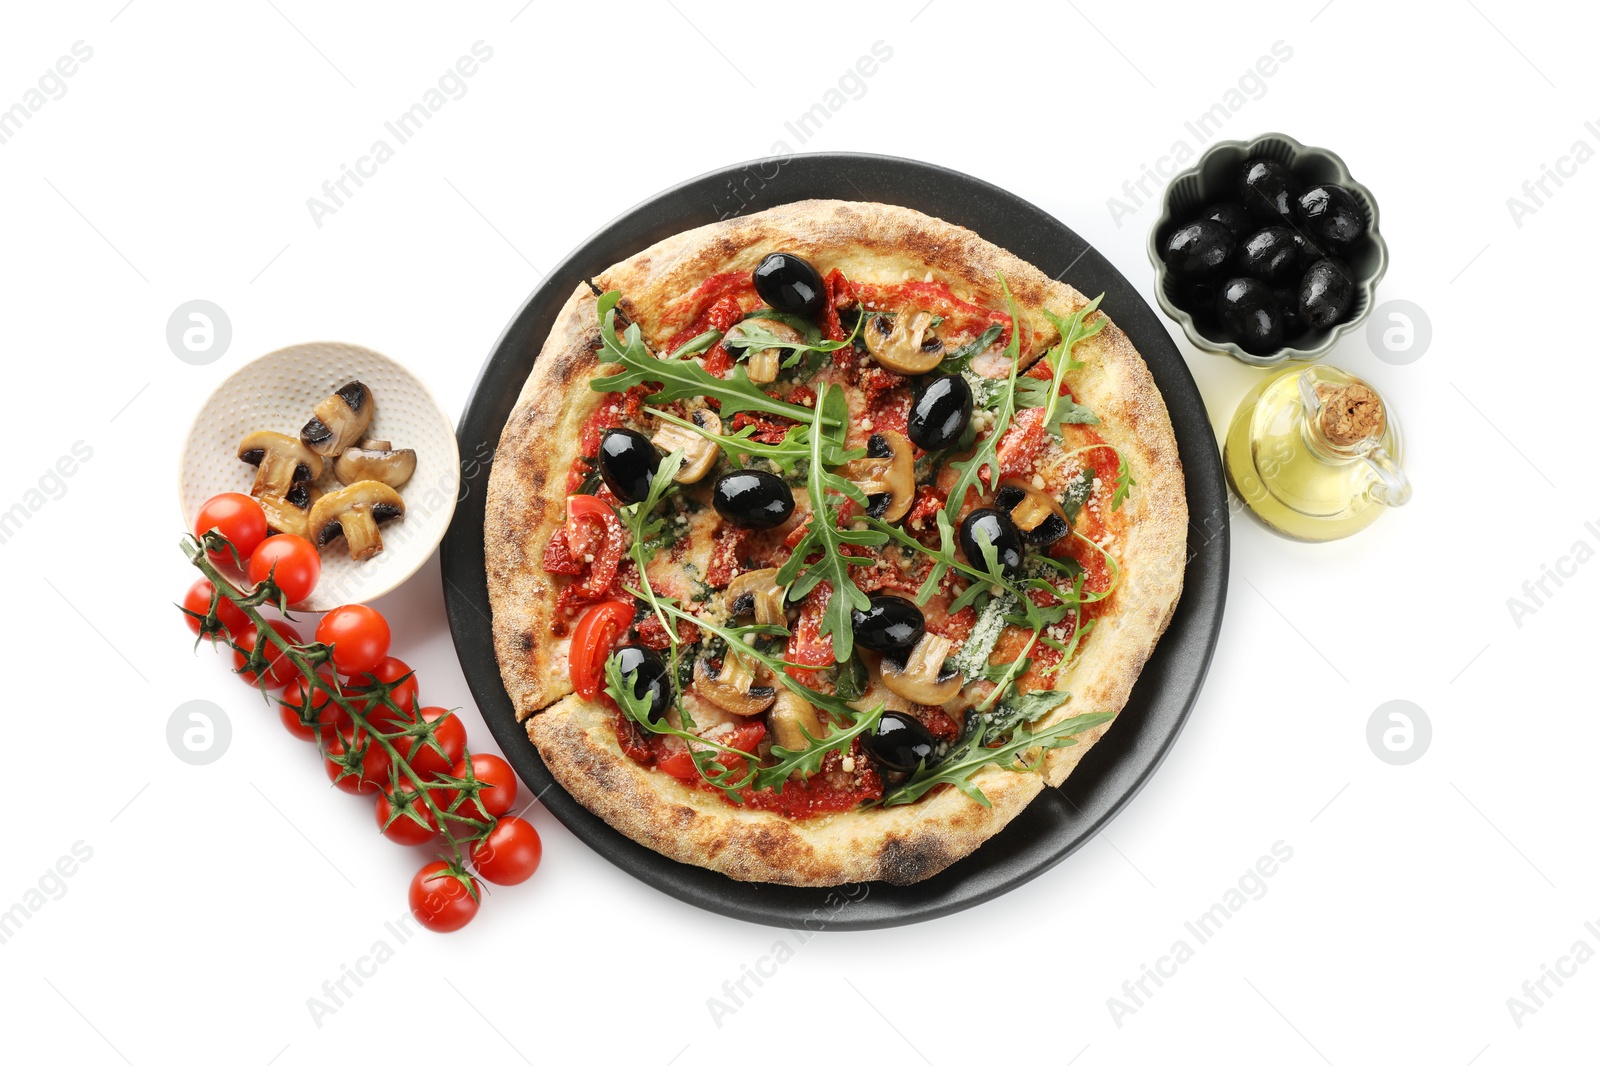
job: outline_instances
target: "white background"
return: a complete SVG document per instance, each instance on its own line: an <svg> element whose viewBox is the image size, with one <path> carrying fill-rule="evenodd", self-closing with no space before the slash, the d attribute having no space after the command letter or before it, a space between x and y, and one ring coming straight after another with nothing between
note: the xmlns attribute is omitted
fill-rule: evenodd
<svg viewBox="0 0 1600 1066"><path fill-rule="evenodd" d="M976 1061L1018 1056L1049 1062L1590 1062L1600 963L1584 964L1518 1025L1506 1001L1583 940L1600 949L1593 762L1600 731L1592 679L1600 566L1587 562L1518 624L1506 602L1582 542L1600 546L1600 498L1591 464L1596 363L1582 324L1592 314L1599 164L1584 165L1518 226L1505 202L1582 139L1597 148L1592 18L1573 5L1475 3L993 4L532 3L340 5L102 0L8 8L0 38L0 108L16 102L80 39L94 54L0 151L6 442L0 511L17 502L80 439L94 454L0 550L6 609L11 816L0 871L0 911L20 901L78 840L93 854L0 950L0 1015L13 1061L297 1063L470 1055L480 1062ZM329 789L317 760L207 649L196 654L172 604L189 582L173 493L178 443L204 396L244 360L299 340L344 339L389 353L424 376L453 418L499 330L549 266L615 214L680 179L798 144L783 126L817 103L877 40L893 54L803 150L868 150L928 159L996 182L1062 217L1148 293L1148 203L1116 224L1106 201L1187 135L1183 124L1219 101L1277 40L1294 52L1224 127L1230 138L1276 129L1339 152L1379 199L1393 262L1378 298L1412 300L1432 319L1432 347L1409 366L1382 362L1356 333L1329 360L1374 381L1404 419L1416 501L1348 542L1291 544L1236 516L1227 619L1206 690L1162 771L1107 831L1049 874L982 908L908 929L810 938L719 1028L706 1003L791 935L698 912L621 874L536 807L545 865L528 885L497 891L463 933L415 936L318 1026L307 1001L386 939L421 856L377 838L368 804ZM462 705L476 749L492 750L446 635L436 561L380 603L429 703ZM494 50L466 88L337 212L315 225L305 204L480 39ZM1160 957L1279 840L1294 851L1264 888L1132 1013L1115 1020L1107 1002ZM223 306L234 330L226 356L204 368L179 362L164 339L172 309L197 297ZM1391 699L1413 700L1432 719L1432 746L1412 765L1389 766L1368 750L1367 718ZM233 742L219 762L190 767L167 749L166 719L191 698L225 707ZM1219 426L1262 372L1181 344Z"/></svg>

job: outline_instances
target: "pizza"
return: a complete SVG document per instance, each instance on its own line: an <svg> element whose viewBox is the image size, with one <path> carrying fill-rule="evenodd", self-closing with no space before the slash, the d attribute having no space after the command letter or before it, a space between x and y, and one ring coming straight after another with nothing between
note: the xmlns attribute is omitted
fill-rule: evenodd
<svg viewBox="0 0 1600 1066"><path fill-rule="evenodd" d="M485 540L496 655L519 719L557 782L614 828L662 854L743 880L814 886L866 881L919 882L974 851L1047 787L1058 786L1113 723L1181 595L1187 520L1183 476L1166 406L1130 339L1086 296L965 229L899 206L809 200L684 232L646 249L583 284L563 306L502 434L489 477Z"/></svg>

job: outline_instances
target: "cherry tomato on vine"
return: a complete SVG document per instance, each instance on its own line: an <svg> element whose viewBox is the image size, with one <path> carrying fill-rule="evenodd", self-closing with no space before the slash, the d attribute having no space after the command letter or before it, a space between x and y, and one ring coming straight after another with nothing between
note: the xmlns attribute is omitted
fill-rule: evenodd
<svg viewBox="0 0 1600 1066"><path fill-rule="evenodd" d="M287 730L298 739L310 741L315 740L319 731L328 736L335 730L347 730L351 722L345 711L332 701L326 692L312 687L303 675L293 680L284 688L281 697L285 705L280 707L280 717ZM307 706L308 701L320 725L315 729L306 725L300 712ZM325 666L317 668L316 675L330 684L337 685L337 677L330 668Z"/></svg>
<svg viewBox="0 0 1600 1066"><path fill-rule="evenodd" d="M203 538L204 534L215 529L231 542L241 561L247 560L266 537L268 529L265 514L258 502L248 495L230 492L217 495L206 501L196 518L194 530L196 538ZM232 563L232 555L227 550L207 553L216 563Z"/></svg>
<svg viewBox="0 0 1600 1066"><path fill-rule="evenodd" d="M401 715L411 716L418 701L418 685L414 674L390 691L390 700L399 708L398 712L382 703L375 695L354 701L356 708L369 718L372 723L387 733L394 732L401 726ZM348 677L349 687L369 686L377 683L392 684L413 671L402 660L389 656L380 660L375 669Z"/></svg>
<svg viewBox="0 0 1600 1066"><path fill-rule="evenodd" d="M299 675L299 670L270 639L266 639L263 654L266 664L266 677L269 682L276 685L285 685ZM236 671L243 671L248 661L248 655L262 638L254 625L249 625L243 633L235 635L235 641L241 650L234 651L234 660ZM272 620L267 624L290 644L301 644L304 640L294 626L284 620ZM251 670L239 674L249 684L256 684L257 674Z"/></svg>
<svg viewBox="0 0 1600 1066"><path fill-rule="evenodd" d="M529 822L517 817L501 817L486 837L474 846L470 856L478 874L486 880L499 885L516 885L528 880L538 868L542 855L542 843L536 830Z"/></svg>
<svg viewBox="0 0 1600 1066"><path fill-rule="evenodd" d="M225 596L221 596L217 603L217 619L229 634L236 637L252 625L246 613ZM185 594L182 606L187 611L204 616L209 611L214 588L209 580L202 578L192 584ZM185 621L193 633L199 634L202 620L190 614L184 614Z"/></svg>
<svg viewBox="0 0 1600 1066"><path fill-rule="evenodd" d="M419 710L420 718L411 721L437 722L432 735L444 752L443 756L421 737L407 736L398 738L393 742L396 748L425 782L437 773L446 773L464 757L467 739L466 729L460 718L449 709L438 707L424 707Z"/></svg>
<svg viewBox="0 0 1600 1066"><path fill-rule="evenodd" d="M427 844L438 834L436 819L426 802L420 799L409 781L401 781L398 793L393 799L386 793L380 793L375 802L375 813L378 826L385 837L398 844L412 846ZM424 824L420 824L412 814L421 818Z"/></svg>
<svg viewBox="0 0 1600 1066"><path fill-rule="evenodd" d="M388 654L391 638L390 627L381 613L365 605L346 605L328 612L317 626L316 641L331 646L333 666L347 675L356 675L375 670Z"/></svg>
<svg viewBox="0 0 1600 1066"><path fill-rule="evenodd" d="M278 534L263 541L249 557L247 575L252 585L259 585L271 576L290 604L296 604L307 598L314 589L320 577L321 559L317 549L305 538L290 534Z"/></svg>
<svg viewBox="0 0 1600 1066"><path fill-rule="evenodd" d="M613 649L635 617L632 603L610 600L595 605L584 614L573 628L569 654L569 672L575 691L585 699L594 700L605 685L604 666Z"/></svg>
<svg viewBox="0 0 1600 1066"><path fill-rule="evenodd" d="M479 821L486 822L509 812L516 802L517 790L517 778L508 763L501 757L490 754L475 754L470 757L472 773L484 786L475 797L465 797L453 813ZM435 802L446 811L454 801L459 790L445 788L434 791ZM449 773L454 777L463 778L467 776L468 761L464 759L455 764Z"/></svg>
<svg viewBox="0 0 1600 1066"><path fill-rule="evenodd" d="M412 914L424 927L437 932L450 932L464 927L478 912L480 887L477 881L469 875L453 873L446 862L436 861L425 865L414 877L409 888L408 901Z"/></svg>
<svg viewBox="0 0 1600 1066"><path fill-rule="evenodd" d="M351 749L360 747L359 741L349 732L335 731L326 743L325 771L331 782L342 791L353 794L375 793L389 785L391 761L387 753L376 741L369 738L361 755L359 771L346 772L342 759Z"/></svg>

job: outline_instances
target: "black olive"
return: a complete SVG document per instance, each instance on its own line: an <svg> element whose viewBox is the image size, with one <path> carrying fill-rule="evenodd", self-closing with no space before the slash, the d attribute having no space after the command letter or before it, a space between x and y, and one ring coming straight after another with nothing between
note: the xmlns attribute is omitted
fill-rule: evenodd
<svg viewBox="0 0 1600 1066"><path fill-rule="evenodd" d="M1333 326L1344 319L1354 300L1355 290L1354 282L1347 268L1337 260L1324 258L1311 265L1302 279L1299 291L1298 310L1305 323L1313 328L1322 329Z"/></svg>
<svg viewBox="0 0 1600 1066"><path fill-rule="evenodd" d="M1320 184L1307 189L1298 199L1299 212L1307 227L1315 237L1337 244L1348 244L1360 238L1366 231L1366 223L1361 204L1350 191L1336 184Z"/></svg>
<svg viewBox="0 0 1600 1066"><path fill-rule="evenodd" d="M672 689L665 664L657 652L645 646L629 644L618 647L615 651L620 671L625 679L629 673L634 673L633 694L636 698L648 698L650 702L646 715L651 722L658 722L672 702Z"/></svg>
<svg viewBox="0 0 1600 1066"><path fill-rule="evenodd" d="M925 633L924 615L914 603L898 596L883 594L870 596L870 605L866 611L852 610L852 628L856 644L879 652L903 654L913 648Z"/></svg>
<svg viewBox="0 0 1600 1066"><path fill-rule="evenodd" d="M1003 573L1010 578L1019 574L1023 564L1023 544L1018 530L1006 512L992 508L980 508L972 512L963 520L959 532L959 543L970 567L980 570L986 569L986 561L976 535L981 529L993 548Z"/></svg>
<svg viewBox="0 0 1600 1066"><path fill-rule="evenodd" d="M1268 222L1293 220L1300 186L1293 176L1282 164L1266 159L1247 160L1242 169L1239 192L1241 201L1255 216Z"/></svg>
<svg viewBox="0 0 1600 1066"><path fill-rule="evenodd" d="M755 269L752 276L756 292L766 304L776 310L796 314L814 315L821 309L826 296L826 288L822 276L811 263L792 253L777 252L767 255Z"/></svg>
<svg viewBox="0 0 1600 1066"><path fill-rule="evenodd" d="M917 446L928 452L942 450L957 442L969 424L973 409L973 394L967 381L961 375L939 374L916 378L913 387L913 396L907 422L907 437Z"/></svg>
<svg viewBox="0 0 1600 1066"><path fill-rule="evenodd" d="M1025 499L1027 494L1023 489L1013 485L1002 486L995 496L995 507L1010 514L1025 544L1031 547L1042 547L1055 543L1070 532L1070 527L1061 515L1051 510L1031 529L1024 528L1016 519L1014 512L1017 505Z"/></svg>
<svg viewBox="0 0 1600 1066"><path fill-rule="evenodd" d="M1201 279L1193 281L1176 281L1172 289L1172 297L1179 306L1191 312L1199 322L1209 322L1215 319L1216 300L1220 290L1216 279Z"/></svg>
<svg viewBox="0 0 1600 1066"><path fill-rule="evenodd" d="M1281 347L1283 332L1282 318L1272 293L1265 283L1253 278L1233 278L1225 283L1218 298L1218 316L1237 342L1248 352L1263 354Z"/></svg>
<svg viewBox="0 0 1600 1066"><path fill-rule="evenodd" d="M1182 278L1196 278L1214 274L1222 268L1232 254L1236 243L1233 235L1223 224L1207 219L1202 219L1178 228L1167 240L1163 258L1173 273Z"/></svg>
<svg viewBox="0 0 1600 1066"><path fill-rule="evenodd" d="M1291 229L1281 226L1270 226L1251 233L1240 245L1237 257L1239 268L1249 275L1267 281L1283 279L1294 273L1299 263L1299 252Z"/></svg>
<svg viewBox="0 0 1600 1066"><path fill-rule="evenodd" d="M713 506L722 517L735 524L749 528L766 529L781 524L793 513L795 502L791 489L780 477L765 471L744 469L722 475L714 483L712 497Z"/></svg>
<svg viewBox="0 0 1600 1066"><path fill-rule="evenodd" d="M898 711L885 711L871 731L863 737L863 748L869 758L888 771L896 773L911 773L932 760L937 750L937 742L927 728L913 716Z"/></svg>
<svg viewBox="0 0 1600 1066"><path fill-rule="evenodd" d="M611 428L602 436L599 448L598 465L602 478L615 496L624 503L640 502L648 496L651 483L659 466L661 455L648 438L636 431L620 428Z"/></svg>
<svg viewBox="0 0 1600 1066"><path fill-rule="evenodd" d="M1230 201L1213 206L1201 217L1220 223L1232 233L1237 241L1241 239L1258 226L1249 212L1241 203Z"/></svg>

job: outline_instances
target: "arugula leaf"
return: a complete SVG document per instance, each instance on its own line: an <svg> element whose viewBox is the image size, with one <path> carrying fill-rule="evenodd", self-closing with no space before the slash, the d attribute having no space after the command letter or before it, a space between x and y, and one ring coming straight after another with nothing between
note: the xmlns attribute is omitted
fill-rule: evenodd
<svg viewBox="0 0 1600 1066"><path fill-rule="evenodd" d="M827 459L838 457L825 451L824 444L832 440L838 452L838 441L825 433L811 433L810 438L811 452L807 481L811 512L805 535L776 575L775 582L788 588L787 598L792 601L802 599L821 583L827 580L832 592L819 626L819 636L832 636L835 660L844 663L853 650L852 609L865 610L871 605L868 597L854 582L849 573L849 565L872 563L872 558L846 553L848 547L879 547L888 541L887 535L874 529L839 529L828 499L829 491L866 505L865 495L857 485L827 470ZM834 393L825 383L818 394L817 409L823 418L831 407L842 422L847 419L844 392ZM816 562L806 563L808 555L821 553Z"/></svg>
<svg viewBox="0 0 1600 1066"><path fill-rule="evenodd" d="M1116 476L1116 483L1111 502L1113 511L1118 510L1129 494L1132 487L1137 484L1132 474L1127 458L1118 451L1120 461Z"/></svg>
<svg viewBox="0 0 1600 1066"><path fill-rule="evenodd" d="M748 318L732 326L725 337L727 343L759 351L771 348L786 349L796 353L808 351L831 352L851 345L854 340L831 341L802 337L798 340L792 340L782 337L761 325L762 319Z"/></svg>
<svg viewBox="0 0 1600 1066"><path fill-rule="evenodd" d="M755 776L755 757L751 754L668 724L665 713L655 722L649 717L651 701L648 695L642 697L635 694L637 671L622 673L619 655L612 653L605 662L606 691L628 719L651 734L675 736L684 741L697 770L708 783L721 790L736 803L744 802L739 793ZM741 772L722 763L717 756L725 753L736 755L742 760L743 776L735 776Z"/></svg>
<svg viewBox="0 0 1600 1066"><path fill-rule="evenodd" d="M997 323L991 325L980 334L960 347L946 354L941 365L941 370L949 372L960 372L968 369L974 357L985 351L993 345L1003 331L1003 326Z"/></svg>
<svg viewBox="0 0 1600 1066"><path fill-rule="evenodd" d="M669 624L650 582L647 566L656 549L655 539L661 532L665 520L651 516L665 495L674 488L673 476L679 470L684 458L684 451L679 448L660 461L645 499L619 509L619 516L631 535L629 554L638 567L642 589L642 598L654 611L666 630L670 641L677 644L676 628Z"/></svg>
<svg viewBox="0 0 1600 1066"><path fill-rule="evenodd" d="M799 463L808 459L810 454L808 440L809 426L802 424L790 427L783 440L775 445L752 439L757 427L748 426L734 434L714 433L688 419L683 419L663 409L650 412L655 418L692 431L711 441L721 449L735 466L741 465L740 459L747 456L764 459L773 463L786 475L791 473Z"/></svg>
<svg viewBox="0 0 1600 1066"><path fill-rule="evenodd" d="M665 358L669 360L683 359L709 349L723 336L719 331L712 329L701 333L687 341L669 354Z"/></svg>
<svg viewBox="0 0 1600 1066"><path fill-rule="evenodd" d="M981 715L973 714L968 719L975 722L945 757L933 766L924 766L883 798L882 805L888 807L913 803L939 784L950 784L984 807L992 806L987 796L969 779L984 767L995 765L1016 771L1033 771L1042 767L1044 752L1076 744L1073 736L1115 717L1110 713L1096 713L1076 716L1034 732L1019 725L998 747L988 747L995 734ZM1042 749L1035 762L1016 765L1017 760L1034 748Z"/></svg>
<svg viewBox="0 0 1600 1066"><path fill-rule="evenodd" d="M1062 508L1069 526L1075 521L1077 515L1092 493L1095 476L1094 468L1086 466L1067 487L1060 500Z"/></svg>
<svg viewBox="0 0 1600 1066"><path fill-rule="evenodd" d="M969 488L977 486L982 492L981 477L985 466L989 469L988 479L991 486L999 481L998 443L1008 429L1015 410L1015 394L1020 346L1020 331L1015 304L1003 274L999 278L1013 326L1005 354L1010 363L1010 371L1005 388L1000 392L995 410L995 423L990 433L978 443L971 458L950 464L960 474L950 492L944 511L953 520L960 512Z"/></svg>
<svg viewBox="0 0 1600 1066"><path fill-rule="evenodd" d="M1045 407L1044 423L1048 432L1060 440L1064 423L1098 424L1100 420L1090 409L1061 394L1067 371L1083 368L1084 364L1073 359L1071 353L1077 344L1099 333L1107 320L1103 315L1090 326L1084 326L1084 319L1098 308L1103 293L1065 320L1046 309L1042 312L1060 333L1060 342L1046 353L1045 360L1053 372L1049 383L1037 378L1025 378L1020 384L1018 402L1023 407Z"/></svg>
<svg viewBox="0 0 1600 1066"><path fill-rule="evenodd" d="M657 359L643 343L637 323L629 324L620 343L617 339L615 328L616 305L621 294L614 289L598 299L596 312L600 318L602 347L598 357L601 362L622 365L622 372L594 378L588 383L594 391L621 391L646 383L659 384L662 388L645 398L650 404L664 404L683 399L705 397L718 399L723 418L739 412L763 412L806 423L813 423L818 416L813 410L773 398L750 381L743 366L735 366L727 379L713 376L691 359Z"/></svg>
<svg viewBox="0 0 1600 1066"><path fill-rule="evenodd" d="M859 657L853 655L845 661L839 664L836 670L834 680L835 694L844 700L853 702L865 697L868 686L868 676L864 665Z"/></svg>
<svg viewBox="0 0 1600 1066"><path fill-rule="evenodd" d="M781 793L786 782L797 769L806 777L819 771L824 758L831 751L846 752L855 737L866 733L875 726L886 707L881 701L877 706L854 717L849 725L835 729L824 721L824 736L814 739L802 726L801 731L810 742L803 748L793 750L775 744L768 753L778 760L774 765L760 767L755 773L755 788L772 788L776 792Z"/></svg>
<svg viewBox="0 0 1600 1066"><path fill-rule="evenodd" d="M1022 694L1014 693L1001 699L990 715L990 731L997 734L1019 723L1031 723L1053 711L1071 698L1069 691L1057 689L1047 689Z"/></svg>

